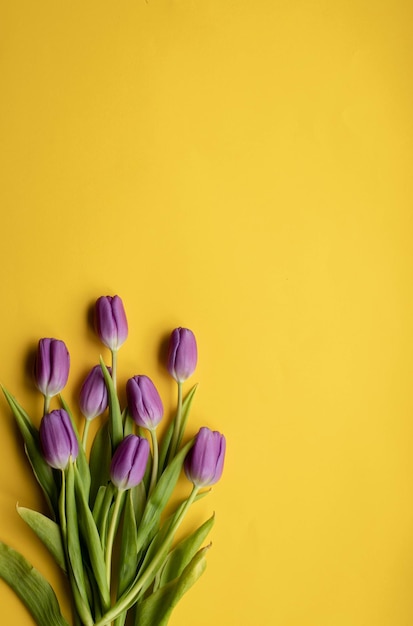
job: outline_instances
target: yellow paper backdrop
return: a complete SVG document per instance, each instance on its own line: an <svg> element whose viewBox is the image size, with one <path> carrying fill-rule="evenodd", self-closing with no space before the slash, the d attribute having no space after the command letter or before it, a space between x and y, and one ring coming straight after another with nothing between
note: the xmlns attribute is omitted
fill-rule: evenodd
<svg viewBox="0 0 413 626"><path fill-rule="evenodd" d="M144 372L155 380L170 413L175 390L162 365L160 346L172 328L180 324L194 329L199 343L199 366L193 380L200 383L190 425L191 434L205 423L226 433L229 450L223 479L193 511L194 523L217 511L206 573L175 610L170 626L409 626L413 620L413 510L412 155L412 4L406 0L256 0L1 1L0 6L1 350L0 379L39 421L41 404L26 370L27 358L40 336L64 338L73 359L66 397L74 405L81 379L102 351L88 324L88 308L99 295L117 293L124 299L131 334L120 355L119 380ZM62 580L46 552L15 512L15 503L45 510L4 400L0 403L0 538L20 550L55 586L66 616L70 613ZM10 590L0 581L0 623L28 626L34 622Z"/></svg>

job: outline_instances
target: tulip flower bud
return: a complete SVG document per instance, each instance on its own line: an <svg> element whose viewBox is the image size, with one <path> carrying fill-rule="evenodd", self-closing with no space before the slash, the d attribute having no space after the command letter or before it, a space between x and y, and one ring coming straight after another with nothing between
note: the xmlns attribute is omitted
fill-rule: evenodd
<svg viewBox="0 0 413 626"><path fill-rule="evenodd" d="M64 342L60 340L49 338L44 338L39 341L35 363L35 368L34 372L36 385L43 395L50 398L60 393L65 386L69 375L70 357L66 346Z"/></svg>
<svg viewBox="0 0 413 626"><path fill-rule="evenodd" d="M82 413L86 419L91 420L100 415L105 411L108 405L108 397L106 385L101 367L100 365L96 365L90 372L84 381L80 392L79 401L80 408ZM109 373L112 369L108 367Z"/></svg>
<svg viewBox="0 0 413 626"><path fill-rule="evenodd" d="M120 490L127 490L139 484L142 480L144 476L149 456L150 449L149 442L145 438L136 436L131 434L121 441L116 450L113 457L110 470L110 476L113 484Z"/></svg>
<svg viewBox="0 0 413 626"><path fill-rule="evenodd" d="M225 437L216 431L215 432L203 426L197 434L194 445L190 450L184 462L184 468L187 478L198 487L206 487L215 484L220 478L222 474L226 447L226 442Z"/></svg>
<svg viewBox="0 0 413 626"><path fill-rule="evenodd" d="M44 416L41 422L39 432L41 445L44 457L47 463L52 467L58 469L64 469L68 466L69 459L76 460L78 453L78 442L71 423L69 416L65 410L61 409L59 410L54 410Z"/></svg>
<svg viewBox="0 0 413 626"><path fill-rule="evenodd" d="M112 350L117 350L126 341L128 334L128 326L124 307L120 296L103 296L98 299L95 306L96 322L96 326L97 332L102 343Z"/></svg>
<svg viewBox="0 0 413 626"><path fill-rule="evenodd" d="M192 375L195 370L197 362L197 346L195 336L191 330L184 328L176 328L172 333L170 339L168 357L168 370L171 376L178 382L183 382Z"/></svg>
<svg viewBox="0 0 413 626"><path fill-rule="evenodd" d="M163 416L163 405L158 392L150 378L144 375L140 375L132 378L127 381L126 388L128 407L131 415L135 422L140 426L147 429L152 430L158 425Z"/></svg>

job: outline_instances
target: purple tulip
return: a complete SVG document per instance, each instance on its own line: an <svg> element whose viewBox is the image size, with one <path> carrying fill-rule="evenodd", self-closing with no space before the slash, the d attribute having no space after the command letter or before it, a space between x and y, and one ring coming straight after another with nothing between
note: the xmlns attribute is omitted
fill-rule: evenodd
<svg viewBox="0 0 413 626"><path fill-rule="evenodd" d="M144 476L149 456L150 449L149 442L144 438L131 434L121 441L114 454L111 465L110 476L113 484L120 490L127 490L139 484L142 480Z"/></svg>
<svg viewBox="0 0 413 626"><path fill-rule="evenodd" d="M101 367L100 365L96 365L90 372L84 381L80 392L79 401L80 408L82 413L86 419L90 420L102 414L106 409L108 405L108 397L106 385ZM107 369L111 372L111 368Z"/></svg>
<svg viewBox="0 0 413 626"><path fill-rule="evenodd" d="M124 307L120 296L103 296L98 299L95 306L96 322L96 329L102 343L112 350L117 350L126 341L128 334L128 326Z"/></svg>
<svg viewBox="0 0 413 626"><path fill-rule="evenodd" d="M184 463L184 467L187 478L198 487L206 487L215 484L220 478L222 474L226 447L226 442L225 437L216 431L215 432L203 426L197 434L194 445L189 452Z"/></svg>
<svg viewBox="0 0 413 626"><path fill-rule="evenodd" d="M59 410L54 410L46 414L42 419L39 432L41 445L44 457L47 463L52 467L58 469L65 469L71 456L73 461L77 458L78 452L78 442L71 423L69 416L65 410L61 409Z"/></svg>
<svg viewBox="0 0 413 626"><path fill-rule="evenodd" d="M126 390L129 410L134 421L140 426L147 429L152 430L159 424L163 416L163 405L161 399L157 390L150 378L144 375L140 375L132 378L127 381Z"/></svg>
<svg viewBox="0 0 413 626"><path fill-rule="evenodd" d="M176 328L172 333L170 338L168 358L168 370L171 376L178 382L183 382L192 375L195 370L197 362L197 346L195 336L191 330L184 328Z"/></svg>
<svg viewBox="0 0 413 626"><path fill-rule="evenodd" d="M63 341L51 338L44 338L39 340L34 371L36 385L43 395L50 398L60 393L65 386L69 375L70 359L69 353L65 344Z"/></svg>

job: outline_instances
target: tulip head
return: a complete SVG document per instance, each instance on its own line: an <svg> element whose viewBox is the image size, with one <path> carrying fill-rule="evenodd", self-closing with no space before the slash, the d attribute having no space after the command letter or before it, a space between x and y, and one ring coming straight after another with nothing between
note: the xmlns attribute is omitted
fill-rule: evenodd
<svg viewBox="0 0 413 626"><path fill-rule="evenodd" d="M168 356L168 370L171 376L178 382L183 382L192 375L195 370L197 362L197 346L195 336L191 330L184 328L176 328L172 333L170 338Z"/></svg>
<svg viewBox="0 0 413 626"><path fill-rule="evenodd" d="M116 296L102 296L96 301L95 308L96 329L102 343L112 350L117 350L126 341L128 334L128 326L124 307L121 298Z"/></svg>
<svg viewBox="0 0 413 626"><path fill-rule="evenodd" d="M113 457L110 470L110 475L112 483L120 490L127 490L139 484L142 480L144 476L149 456L150 448L149 444L146 438L141 437L131 434L121 441L116 450Z"/></svg>
<svg viewBox="0 0 413 626"><path fill-rule="evenodd" d="M97 364L89 373L84 381L80 392L79 401L80 408L82 413L86 419L90 420L102 414L106 409L108 405L108 393L101 366ZM107 369L111 372L111 368Z"/></svg>
<svg viewBox="0 0 413 626"><path fill-rule="evenodd" d="M44 416L41 422L39 432L41 445L44 457L48 465L56 469L65 469L71 457L73 461L77 458L78 452L78 442L71 423L69 416L65 410L61 409L59 410L54 410Z"/></svg>
<svg viewBox="0 0 413 626"><path fill-rule="evenodd" d="M50 398L60 393L65 386L68 378L70 365L70 357L66 346L63 341L51 338L44 338L39 340L36 357L34 373L36 385L43 395Z"/></svg>
<svg viewBox="0 0 413 626"><path fill-rule="evenodd" d="M184 462L184 467L187 478L198 487L206 487L215 484L220 478L222 474L226 447L226 441L224 436L217 431L212 431L206 427L202 427L196 436L194 445L190 450Z"/></svg>
<svg viewBox="0 0 413 626"><path fill-rule="evenodd" d="M159 424L163 416L163 405L160 397L158 391L149 377L142 375L138 375L128 380L126 387L128 406L131 415L135 422L140 426L147 429L152 430Z"/></svg>

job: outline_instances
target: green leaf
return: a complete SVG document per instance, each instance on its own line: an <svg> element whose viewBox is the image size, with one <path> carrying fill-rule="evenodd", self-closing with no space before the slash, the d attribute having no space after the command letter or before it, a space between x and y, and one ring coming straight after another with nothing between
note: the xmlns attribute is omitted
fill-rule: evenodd
<svg viewBox="0 0 413 626"><path fill-rule="evenodd" d="M174 426L174 420L169 425L166 431L163 435L159 451L158 476L158 480L161 475L165 467L170 444L172 438Z"/></svg>
<svg viewBox="0 0 413 626"><path fill-rule="evenodd" d="M178 436L177 446L179 446L182 440L194 396L198 386L196 383L190 390L182 403L181 424L180 432ZM173 420L164 434L162 440L160 447L158 477L159 477L165 468L170 444L172 438L174 426L174 420Z"/></svg>
<svg viewBox="0 0 413 626"><path fill-rule="evenodd" d="M23 602L33 617L38 626L68 626L68 624L61 614L60 608L55 594L52 588L45 578L19 553L0 541L0 576L14 591Z"/></svg>
<svg viewBox="0 0 413 626"><path fill-rule="evenodd" d="M113 450L119 445L123 438L123 428L121 411L119 401L113 381L113 380L101 356L100 359L100 363L108 392L109 414L110 433L112 442Z"/></svg>
<svg viewBox="0 0 413 626"><path fill-rule="evenodd" d="M138 565L138 534L133 500L133 496L130 489L126 496L126 501L124 510L122 536L120 552L120 565L118 591L118 597L122 594L135 577Z"/></svg>
<svg viewBox="0 0 413 626"><path fill-rule="evenodd" d="M213 515L189 536L180 542L169 554L160 574L159 581L160 588L179 576L192 559L209 533L215 521L215 516Z"/></svg>
<svg viewBox="0 0 413 626"><path fill-rule="evenodd" d="M96 524L100 537L102 546L105 551L106 541L112 505L113 500L116 490L112 483L109 483L105 489L104 495L100 509L99 513L96 517Z"/></svg>
<svg viewBox="0 0 413 626"><path fill-rule="evenodd" d="M48 549L61 569L66 572L66 567L64 549L62 541L60 528L58 524L46 516L36 511L23 507L17 506L17 511L22 518L36 534Z"/></svg>
<svg viewBox="0 0 413 626"><path fill-rule="evenodd" d="M109 424L106 420L97 432L92 445L90 456L90 468L91 478L90 501L93 508L96 496L101 486L106 486L110 479L110 467L112 455L112 446L109 433Z"/></svg>
<svg viewBox="0 0 413 626"><path fill-rule="evenodd" d="M68 414L72 424L73 429L77 438L79 451L76 461L76 465L82 480L82 482L87 499L89 498L89 492L91 480L89 465L86 456L78 430L77 426L69 406L62 396L59 396L62 406Z"/></svg>
<svg viewBox="0 0 413 626"><path fill-rule="evenodd" d="M110 596L106 577L104 556L99 534L91 511L88 505L82 483L80 473L75 465L75 485L76 501L79 520L79 526L83 540L87 548L93 574L99 590L103 610L107 611L110 605Z"/></svg>
<svg viewBox="0 0 413 626"><path fill-rule="evenodd" d="M147 499L147 495L145 487L142 480L138 485L134 487L130 490L132 497L134 508L136 522L137 528L141 521L144 511L146 504Z"/></svg>
<svg viewBox="0 0 413 626"><path fill-rule="evenodd" d="M172 535L169 539L168 545L163 545L165 540L166 539L171 528L175 525L182 514L183 510L187 505L187 500L185 500L177 507L173 514L163 521L161 528L154 536L149 546L146 551L145 556L139 570L139 576L145 570L146 566L150 565L150 561L155 557L159 550L162 550L165 554L165 558L174 538ZM193 501L195 502L209 494L209 490L198 493ZM156 574L155 581L155 586L158 587L161 570Z"/></svg>
<svg viewBox="0 0 413 626"><path fill-rule="evenodd" d="M85 575L83 566L82 555L79 536L77 510L75 495L74 474L74 464L70 462L66 471L66 494L65 504L66 508L67 540L67 552L72 574L86 614L85 616L91 619L88 595L86 589ZM82 605L78 603L78 610Z"/></svg>
<svg viewBox="0 0 413 626"><path fill-rule="evenodd" d="M182 572L180 576L159 589L137 605L136 613L135 626L165 626L168 622L173 609L181 598L199 578L206 568L206 552L209 546L199 550Z"/></svg>
<svg viewBox="0 0 413 626"><path fill-rule="evenodd" d="M198 386L198 383L191 388L184 400L182 404L181 422L181 426L178 438L177 445L177 449L179 449L185 430L190 411L194 396Z"/></svg>
<svg viewBox="0 0 413 626"><path fill-rule="evenodd" d="M175 457L166 469L160 478L154 490L148 500L139 526L138 535L138 549L139 551L148 544L159 526L160 518L163 511L174 489L180 475L185 457L195 441L191 439Z"/></svg>
<svg viewBox="0 0 413 626"><path fill-rule="evenodd" d="M123 430L124 437L134 433L134 427L135 423L129 413L127 408L126 406L124 410L122 413Z"/></svg>
<svg viewBox="0 0 413 626"><path fill-rule="evenodd" d="M178 506L174 513L164 521L161 528L154 536L150 544L146 550L143 561L140 566L134 582L141 581L140 588L137 597L142 597L146 590L154 583L153 591L158 588L161 569L166 561L171 546L173 542L175 533L182 517L191 500L195 502L207 495L210 491L204 491L196 495L194 499L192 495ZM148 572L151 568L154 560L159 563L156 570L148 575ZM182 568L187 564L194 554L202 541L199 541L192 554L186 561Z"/></svg>
<svg viewBox="0 0 413 626"><path fill-rule="evenodd" d="M98 491L94 504L92 512L96 524L98 523L97 522L100 517L102 510L103 503L107 487L105 486L101 486Z"/></svg>
<svg viewBox="0 0 413 626"><path fill-rule="evenodd" d="M33 425L28 415L13 396L3 387L3 392L12 411L22 436L25 443L25 451L37 480L42 488L51 512L56 517L58 497L57 489L52 469L46 462L41 453L38 430Z"/></svg>
<svg viewBox="0 0 413 626"><path fill-rule="evenodd" d="M20 422L30 431L33 436L36 436L37 432L37 428L33 424L31 419L29 415L17 401L15 397L10 393L2 386L2 389L7 401L15 416L17 421L20 429Z"/></svg>

